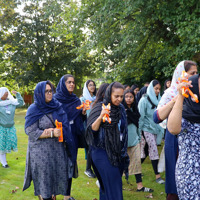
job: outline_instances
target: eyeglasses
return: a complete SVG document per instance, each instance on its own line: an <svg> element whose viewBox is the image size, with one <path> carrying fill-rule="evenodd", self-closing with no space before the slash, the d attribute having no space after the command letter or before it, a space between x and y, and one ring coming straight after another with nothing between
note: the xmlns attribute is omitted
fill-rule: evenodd
<svg viewBox="0 0 200 200"><path fill-rule="evenodd" d="M71 84L71 82L74 86L75 84L75 82L73 81L66 81L67 84Z"/></svg>
<svg viewBox="0 0 200 200"><path fill-rule="evenodd" d="M45 90L45 94L52 94L52 89L48 90Z"/></svg>
<svg viewBox="0 0 200 200"><path fill-rule="evenodd" d="M131 96L125 96L126 100L128 98L133 99L135 97Z"/></svg>

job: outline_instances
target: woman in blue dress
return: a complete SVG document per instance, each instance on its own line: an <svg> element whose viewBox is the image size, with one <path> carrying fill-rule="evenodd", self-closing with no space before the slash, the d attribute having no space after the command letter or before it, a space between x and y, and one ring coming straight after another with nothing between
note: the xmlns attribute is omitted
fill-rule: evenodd
<svg viewBox="0 0 200 200"><path fill-rule="evenodd" d="M106 90L105 96L103 102L101 102L97 102L92 109L88 119L87 126L86 139L88 143L91 147L91 154L94 165L95 172L99 180L100 184L100 200L123 200L122 189L122 178L121 178L124 168L128 167L129 161L127 153L127 126L126 113L124 107L121 103L123 99L124 86L117 82L115 82L110 84ZM105 122L102 120L105 114L109 115L111 119L111 123ZM111 107L110 111L102 108L102 103L106 105L110 102Z"/></svg>
<svg viewBox="0 0 200 200"><path fill-rule="evenodd" d="M79 110L75 107L77 107L81 105L81 101L80 100L73 92L75 88L75 81L74 77L70 74L69 74L62 76L58 84L56 90L56 94L53 96L60 102L63 109L67 114L72 134L75 144L76 153L76 157L75 162L71 163L71 173L69 177L67 195L67 200L74 200L74 199L71 195L71 193L72 177L76 178L78 177L78 173L77 162L76 163L77 158L78 148L85 142L84 137L84 131L85 133L84 125L83 123L86 118L86 111L85 106L83 109Z"/></svg>
<svg viewBox="0 0 200 200"><path fill-rule="evenodd" d="M179 86L179 93L175 104L169 116L168 123L167 127L171 134L178 135L179 154L176 166L176 183L178 195L180 200L199 200L200 198L200 137L200 103L196 103L190 96L184 99L181 88L183 86L191 86L191 81L193 87L190 88L194 94L196 94L200 100L200 90L199 92L200 85L200 81L199 74L196 75L189 78L190 83L181 83Z"/></svg>

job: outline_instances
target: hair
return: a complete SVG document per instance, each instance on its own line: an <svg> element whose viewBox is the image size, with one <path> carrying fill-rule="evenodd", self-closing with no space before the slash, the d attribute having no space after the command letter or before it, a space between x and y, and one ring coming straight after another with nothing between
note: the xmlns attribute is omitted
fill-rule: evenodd
<svg viewBox="0 0 200 200"><path fill-rule="evenodd" d="M191 66L197 66L197 64L193 61L189 60L185 60L184 63L184 67L186 72L190 70Z"/></svg>
<svg viewBox="0 0 200 200"><path fill-rule="evenodd" d="M65 76L64 74L64 81L66 82L68 79L69 78L71 77L74 78L74 76L70 74L66 74Z"/></svg>
<svg viewBox="0 0 200 200"><path fill-rule="evenodd" d="M50 81L48 79L46 84L50 85L50 86L52 90L53 94L56 93L56 89L55 85Z"/></svg>
<svg viewBox="0 0 200 200"><path fill-rule="evenodd" d="M154 79L152 85L153 83L153 87L154 87L158 84L161 86L160 82L158 80Z"/></svg>
<svg viewBox="0 0 200 200"><path fill-rule="evenodd" d="M92 80L87 80L86 85L87 89L90 82L93 82L95 86L95 92L94 90L93 95L96 95L96 85L94 81Z"/></svg>
<svg viewBox="0 0 200 200"><path fill-rule="evenodd" d="M167 88L168 90L167 86L167 82L170 81L171 83L171 80L169 79L167 79L164 84L164 92Z"/></svg>
<svg viewBox="0 0 200 200"><path fill-rule="evenodd" d="M126 84L124 86L123 84L125 91L127 87L131 87L127 84Z"/></svg>
<svg viewBox="0 0 200 200"><path fill-rule="evenodd" d="M137 103L134 91L131 89L126 90L124 92L124 96L122 104L125 105L127 105L125 100L125 96L127 93L131 93L133 95L134 99L133 104L132 102L131 107L134 111L136 108L135 108L137 105Z"/></svg>
<svg viewBox="0 0 200 200"><path fill-rule="evenodd" d="M112 93L114 89L123 89L124 91L124 86L120 83L119 82L115 82L112 87Z"/></svg>
<svg viewBox="0 0 200 200"><path fill-rule="evenodd" d="M136 84L133 84L131 87L131 88L133 91L137 88L138 88L140 87Z"/></svg>
<svg viewBox="0 0 200 200"><path fill-rule="evenodd" d="M98 90L96 96L96 98L92 106L93 106L97 103L100 102L102 102L104 97L105 93L106 90L109 85L108 83L105 83L101 84L101 85Z"/></svg>

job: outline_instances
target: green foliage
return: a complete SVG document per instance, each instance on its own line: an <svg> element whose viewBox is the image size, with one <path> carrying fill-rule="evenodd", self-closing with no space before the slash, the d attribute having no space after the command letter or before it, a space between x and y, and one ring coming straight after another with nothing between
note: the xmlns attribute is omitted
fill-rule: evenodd
<svg viewBox="0 0 200 200"><path fill-rule="evenodd" d="M162 79L171 75L173 70L179 61L189 59L200 60L200 59L194 55L198 55L200 42L199 37L200 29L198 25L200 21L199 12L200 1L172 0L168 1L153 0L135 1L105 0L101 1L97 0L83 0L78 17L80 26L91 29L87 46L97 50L98 57L105 57L101 61L112 67L112 75L114 79L124 83L143 82L152 80L154 78Z"/></svg>
<svg viewBox="0 0 200 200"><path fill-rule="evenodd" d="M82 86L84 81L89 78L93 78L102 81L117 81L130 84L136 83L141 85L145 82L156 78L163 82L165 78L170 78L175 67L180 61L190 59L200 63L200 29L199 25L200 19L200 2L196 0L189 1L183 0L161 0L132 0L88 0L76 1L70 0L22 1L12 0L6 1L0 0L1 11L0 14L0 48L0 58L1 76L4 85L9 83L28 91L32 91L35 84L39 81L50 79L56 84L62 75L69 73L74 75L79 88ZM17 13L15 9L21 1L24 4L23 13Z"/></svg>
<svg viewBox="0 0 200 200"><path fill-rule="evenodd" d="M4 72L1 76L11 84L13 84L14 80L19 87L26 91L31 92L37 82L49 79L56 85L62 75L69 73L74 75L80 87L84 75L92 75L96 70L93 66L94 62L89 54L84 52L79 52L78 50L84 40L84 36L81 31L74 27L74 32L72 32L72 23L67 17L67 20L63 20L62 13L68 4L66 1L55 1L32 1L24 4L23 13L19 14L15 13L18 22L12 23L12 31L10 31L2 42L3 48L2 66L5 61L7 67L3 69ZM75 5L71 4L68 9Z"/></svg>

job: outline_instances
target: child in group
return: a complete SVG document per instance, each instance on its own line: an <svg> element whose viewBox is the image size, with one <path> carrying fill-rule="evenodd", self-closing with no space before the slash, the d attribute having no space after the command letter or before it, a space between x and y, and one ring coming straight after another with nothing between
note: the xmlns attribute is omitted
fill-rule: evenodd
<svg viewBox="0 0 200 200"><path fill-rule="evenodd" d="M129 169L129 175L135 175L137 186L137 192L143 191L144 192L153 192L153 190L149 188L143 186L142 181L142 176L141 172L142 172L141 166L140 145L141 138L141 134L138 129L139 124L138 124L140 116L135 99L135 95L133 90L129 89L124 91L124 99L123 104L125 108L127 117L128 125L128 147L127 152L129 156L130 160Z"/></svg>

